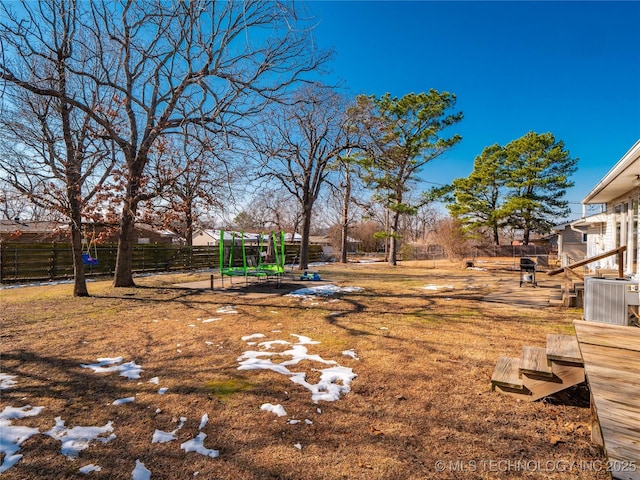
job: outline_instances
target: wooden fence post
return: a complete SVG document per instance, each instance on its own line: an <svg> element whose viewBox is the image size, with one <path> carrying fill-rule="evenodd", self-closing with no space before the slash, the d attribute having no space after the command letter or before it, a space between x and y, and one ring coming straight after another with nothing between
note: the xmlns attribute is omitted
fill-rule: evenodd
<svg viewBox="0 0 640 480"><path fill-rule="evenodd" d="M49 278L52 282L56 277L55 272L56 274L56 253L55 242L51 242L51 247L49 261Z"/></svg>
<svg viewBox="0 0 640 480"><path fill-rule="evenodd" d="M0 241L0 284L3 283L4 279L5 256L5 243L2 241Z"/></svg>

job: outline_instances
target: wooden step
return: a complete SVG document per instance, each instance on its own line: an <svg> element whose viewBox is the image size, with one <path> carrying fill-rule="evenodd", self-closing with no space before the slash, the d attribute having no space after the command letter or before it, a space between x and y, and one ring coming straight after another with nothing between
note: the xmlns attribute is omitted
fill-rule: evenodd
<svg viewBox="0 0 640 480"><path fill-rule="evenodd" d="M549 377L553 377L553 371L547 356L547 352L546 348L529 346L523 346L520 364L520 369L521 373L537 376Z"/></svg>
<svg viewBox="0 0 640 480"><path fill-rule="evenodd" d="M548 334L546 352L547 356L550 361L559 361L582 365L583 362L576 337L571 335L552 334Z"/></svg>
<svg viewBox="0 0 640 480"><path fill-rule="evenodd" d="M496 386L506 387L511 389L522 390L524 387L520 374L520 359L511 357L500 357L498 360L491 379L492 389L495 389Z"/></svg>
<svg viewBox="0 0 640 480"><path fill-rule="evenodd" d="M579 364L556 361L552 361L552 367L553 373L552 377L532 376L528 374L523 374L522 379L524 387L532 393L527 398L531 401L535 401L563 390L579 384L585 381L584 368Z"/></svg>

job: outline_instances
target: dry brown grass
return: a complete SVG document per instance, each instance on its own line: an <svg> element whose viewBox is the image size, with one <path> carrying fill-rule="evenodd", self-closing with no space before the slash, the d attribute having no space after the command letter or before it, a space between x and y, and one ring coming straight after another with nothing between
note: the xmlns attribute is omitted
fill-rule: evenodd
<svg viewBox="0 0 640 480"><path fill-rule="evenodd" d="M608 478L604 472L589 471L591 463L604 460L599 449L590 443L589 411L583 390L531 404L490 391L490 377L499 355L518 355L522 345L544 345L547 333L567 333L580 312L559 308L533 308L480 301L483 295L513 280L515 273L500 271L466 271L455 264L402 264L394 268L381 264L330 265L318 268L323 278L343 286L359 286L365 290L312 301L282 295L283 288L268 295L248 295L244 290L202 291L171 287L174 283L207 279L209 274L165 275L138 279L139 289L112 289L108 281L89 283L91 298L71 298L71 285L2 290L2 372L16 376L17 386L2 391L0 410L8 406L45 406L42 414L13 422L47 431L60 416L68 426L113 424L117 439L107 443L92 443L75 462L60 454L61 443L45 435L35 435L21 445L22 459L2 476L8 479L129 479L137 458L151 470L153 479L203 479L317 479ZM310 352L352 368L357 375L350 392L335 402L312 403L309 391L278 374L266 371L238 371L238 357L250 347L240 337L262 332L267 340L294 340L291 334L305 335L322 343L307 346ZM79 366L116 355L143 366L141 380L128 380L115 374L98 374ZM179 444L197 435L201 416L208 413L205 446L221 452L217 459L181 450ZM182 416L188 420L173 443L150 444L155 429L172 431ZM285 406L287 418L259 409L267 402ZM318 378L312 369L326 366L307 362L291 370L308 372L310 382ZM77 469L92 462L103 469L85 476ZM454 290L424 290L426 284L452 285ZM135 402L114 407L113 400L135 395ZM219 314L218 308L234 304L238 314ZM354 348L360 360L341 355L341 351ZM169 387L165 396L157 393L158 387ZM289 418L304 420L298 424L286 423ZM204 319L221 317L219 321L203 323ZM159 376L159 386L148 382Z"/></svg>

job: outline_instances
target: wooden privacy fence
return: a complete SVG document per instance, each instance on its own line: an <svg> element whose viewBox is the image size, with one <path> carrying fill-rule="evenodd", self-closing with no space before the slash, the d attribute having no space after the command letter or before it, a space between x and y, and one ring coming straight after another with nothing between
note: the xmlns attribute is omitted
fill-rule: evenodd
<svg viewBox="0 0 640 480"><path fill-rule="evenodd" d="M32 244L0 242L0 283L7 283L37 280L53 280L73 277L73 262L71 245L63 243ZM217 246L187 246L156 244L151 245L137 244L133 246L132 270L136 273L144 273L219 268L219 252ZM97 265L85 265L86 276L112 275L115 269L117 245L109 244L99 245L90 253L98 258ZM297 262L299 253L299 244L286 244L286 264ZM319 245L309 245L309 262L319 261L323 250ZM242 254L239 246L233 256L240 265L242 261ZM257 247L246 246L247 255L258 255Z"/></svg>

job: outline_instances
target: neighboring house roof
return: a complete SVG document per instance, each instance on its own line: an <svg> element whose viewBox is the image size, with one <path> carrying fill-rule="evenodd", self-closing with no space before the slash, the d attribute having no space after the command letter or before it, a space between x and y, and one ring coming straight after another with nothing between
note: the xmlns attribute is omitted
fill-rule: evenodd
<svg viewBox="0 0 640 480"><path fill-rule="evenodd" d="M285 233L285 241L297 242L301 242L302 241L302 237L300 234L296 233L293 234L289 233Z"/></svg>
<svg viewBox="0 0 640 480"><path fill-rule="evenodd" d="M607 223L608 215L604 213L593 215L578 220L571 223L575 227L579 227L586 226L603 223Z"/></svg>
<svg viewBox="0 0 640 480"><path fill-rule="evenodd" d="M50 233L58 231L65 231L69 228L68 224L56 222L42 221L25 221L17 219L18 220L0 220L0 232L5 233L12 233L16 232L36 234L43 233Z"/></svg>
<svg viewBox="0 0 640 480"><path fill-rule="evenodd" d="M176 234L170 230L166 229L160 229L148 224L140 223L135 223L135 227L141 230L152 232L161 236L166 237L176 237Z"/></svg>
<svg viewBox="0 0 640 480"><path fill-rule="evenodd" d="M309 238L310 242L316 244L322 244L326 245L332 243L332 238L326 235L311 235ZM352 244L361 243L361 241L353 238L351 237L347 237L347 242Z"/></svg>
<svg viewBox="0 0 640 480"><path fill-rule="evenodd" d="M60 222L39 221L7 220L0 220L0 233L5 235L9 234L18 235L22 235L27 234L32 235L54 235L59 234L68 235L69 229L69 224ZM158 234L162 237L176 237L174 233L168 230L163 230L157 229L150 225L142 223L135 223L136 230L141 231ZM104 227L110 227L117 228L118 224L111 224L87 222L82 224L85 228Z"/></svg>
<svg viewBox="0 0 640 480"><path fill-rule="evenodd" d="M265 234L255 233L232 231L223 230L224 241L231 241L235 238L236 241L240 241L243 236L245 241L253 242L257 242L262 235L262 240L265 241L265 238L269 235ZM197 231L196 235L202 235L207 236L214 240L219 241L221 234L221 230L204 229Z"/></svg>
<svg viewBox="0 0 640 480"><path fill-rule="evenodd" d="M640 139L631 148L613 167L593 189L587 195L582 202L584 204L600 204L609 202L623 195L639 185L640 181Z"/></svg>

